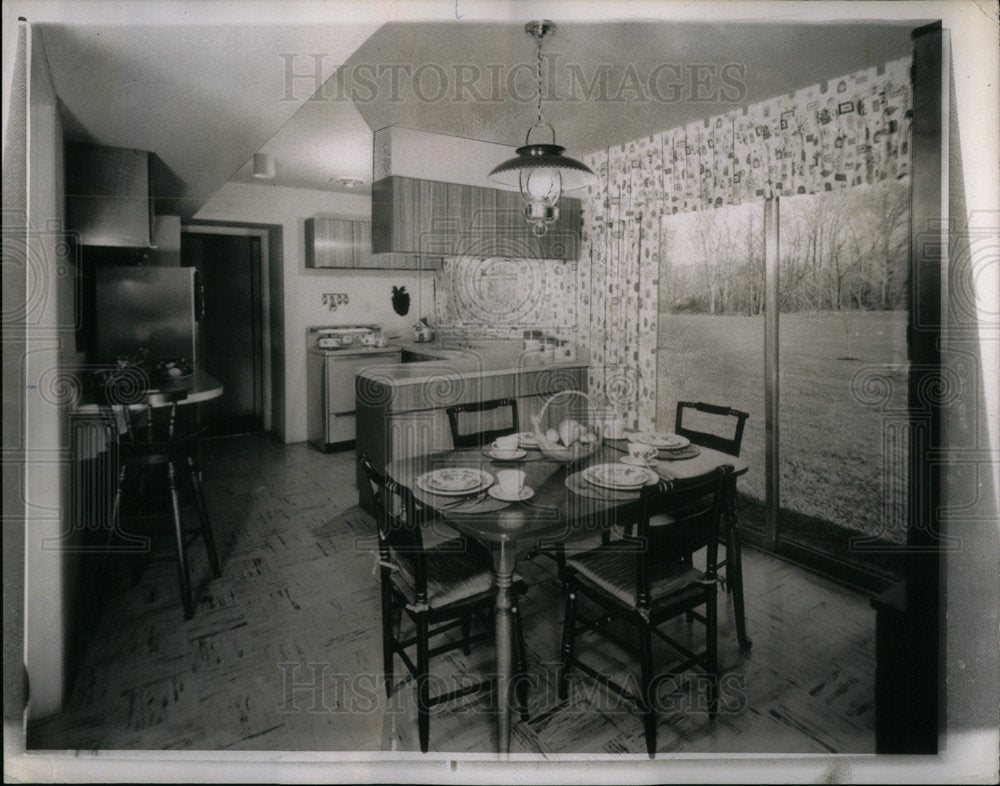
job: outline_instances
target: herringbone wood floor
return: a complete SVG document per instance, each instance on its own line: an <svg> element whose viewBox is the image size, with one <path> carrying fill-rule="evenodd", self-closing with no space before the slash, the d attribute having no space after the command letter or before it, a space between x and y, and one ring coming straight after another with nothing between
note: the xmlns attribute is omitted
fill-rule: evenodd
<svg viewBox="0 0 1000 786"><path fill-rule="evenodd" d="M64 712L29 729L28 748L376 751L417 751L414 687L397 661L397 689L391 702L382 687L377 579L373 575L372 520L356 506L352 452L323 455L306 444L282 445L260 435L207 442L204 447L204 482L223 561L223 577L212 579L200 541L191 548L198 603L195 618L183 621L173 564L150 564L134 585L124 564L111 572L112 585ZM744 556L750 653L738 651L729 597L721 602L720 654L726 710L712 724L701 706L697 675L666 683L660 694L658 750L664 752L873 753L874 616L867 598L751 548ZM557 702L554 683L563 603L551 563L541 556L518 566L532 586L522 606L533 681L530 720L513 725L512 752L543 754L644 754L642 720L628 704L581 676L566 704ZM496 746L489 693L437 708L432 714L430 744L432 751L492 753ZM434 660L433 671L441 688L491 672L493 651L487 642L465 657L459 650ZM623 680L638 669L622 654L587 634L578 643L579 654ZM687 636L683 619L674 631ZM663 649L660 662L669 664L671 656Z"/></svg>

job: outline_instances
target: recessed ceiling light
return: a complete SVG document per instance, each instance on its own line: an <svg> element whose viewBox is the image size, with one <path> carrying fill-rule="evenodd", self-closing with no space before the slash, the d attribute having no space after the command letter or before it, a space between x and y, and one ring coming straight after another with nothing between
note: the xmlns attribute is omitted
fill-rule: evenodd
<svg viewBox="0 0 1000 786"><path fill-rule="evenodd" d="M350 188L356 188L361 186L365 183L362 179L349 177L335 177L330 180L341 187Z"/></svg>

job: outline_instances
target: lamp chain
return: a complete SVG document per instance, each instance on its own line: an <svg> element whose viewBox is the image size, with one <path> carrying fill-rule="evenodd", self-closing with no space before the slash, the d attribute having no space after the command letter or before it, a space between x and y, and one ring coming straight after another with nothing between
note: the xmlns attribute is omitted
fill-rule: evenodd
<svg viewBox="0 0 1000 786"><path fill-rule="evenodd" d="M538 36L537 41L537 84L538 106L538 124L542 124L543 120L542 109L542 57L541 53L542 41L542 36Z"/></svg>

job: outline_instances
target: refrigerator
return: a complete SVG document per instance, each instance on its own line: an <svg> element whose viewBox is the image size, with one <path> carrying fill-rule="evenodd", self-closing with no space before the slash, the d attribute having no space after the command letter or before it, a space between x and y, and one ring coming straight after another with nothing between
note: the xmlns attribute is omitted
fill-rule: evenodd
<svg viewBox="0 0 1000 786"><path fill-rule="evenodd" d="M120 357L134 357L143 355L153 362L164 359L185 358L194 367L197 363L197 331L201 308L200 289L196 269L192 267L130 266L105 265L96 268L95 291L95 332L94 353L99 360L107 362Z"/></svg>

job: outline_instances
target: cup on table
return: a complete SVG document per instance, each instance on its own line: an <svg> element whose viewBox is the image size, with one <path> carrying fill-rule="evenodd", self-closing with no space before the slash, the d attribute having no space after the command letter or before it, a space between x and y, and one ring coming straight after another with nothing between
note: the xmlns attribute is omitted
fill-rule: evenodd
<svg viewBox="0 0 1000 786"><path fill-rule="evenodd" d="M524 484L525 476L525 472L521 470L501 470L496 473L497 482L501 493L508 498L514 498L519 497Z"/></svg>
<svg viewBox="0 0 1000 786"><path fill-rule="evenodd" d="M630 457L635 461L640 461L647 464L658 456L658 451L656 447L638 442L629 442L628 447Z"/></svg>
<svg viewBox="0 0 1000 786"><path fill-rule="evenodd" d="M518 448L518 434L512 434L499 437L495 439L493 444L494 448L503 451L512 451Z"/></svg>

